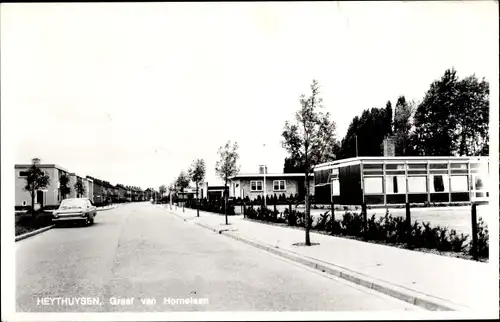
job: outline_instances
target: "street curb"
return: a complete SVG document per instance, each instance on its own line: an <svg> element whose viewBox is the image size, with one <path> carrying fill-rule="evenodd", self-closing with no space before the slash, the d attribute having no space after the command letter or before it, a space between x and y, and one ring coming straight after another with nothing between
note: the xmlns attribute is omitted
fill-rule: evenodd
<svg viewBox="0 0 500 322"><path fill-rule="evenodd" d="M316 260L285 250L281 249L277 246L272 246L239 236L227 231L215 228L196 222L195 224L231 238L276 255L299 263L327 274L342 278L359 285L423 308L432 311L459 311L470 310L471 308L461 305L449 302L449 301L431 296L383 281L343 268Z"/></svg>
<svg viewBox="0 0 500 322"><path fill-rule="evenodd" d="M16 242L33 236L41 233L51 229L55 226L53 225L52 225L33 231L20 235L16 236L15 239Z"/></svg>

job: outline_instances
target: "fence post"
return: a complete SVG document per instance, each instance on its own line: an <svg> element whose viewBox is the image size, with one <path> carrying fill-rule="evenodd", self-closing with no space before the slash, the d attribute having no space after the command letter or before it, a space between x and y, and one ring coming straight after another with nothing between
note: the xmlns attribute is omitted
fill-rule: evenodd
<svg viewBox="0 0 500 322"><path fill-rule="evenodd" d="M335 231L334 232L335 228L335 217L334 200L332 195L331 200L331 213L332 219L331 217L332 227L332 235Z"/></svg>
<svg viewBox="0 0 500 322"><path fill-rule="evenodd" d="M472 244L471 253L473 257L474 260L478 260L477 241L478 243L477 232L477 205L474 203L472 203L471 211L472 229Z"/></svg>
<svg viewBox="0 0 500 322"><path fill-rule="evenodd" d="M289 202L289 211L288 222L290 226L293 226L294 224L294 218L292 214L292 205L290 200Z"/></svg>
<svg viewBox="0 0 500 322"><path fill-rule="evenodd" d="M363 225L363 235L365 235L366 237L367 229L367 206L365 202L362 203L362 207Z"/></svg>
<svg viewBox="0 0 500 322"><path fill-rule="evenodd" d="M405 206L406 206L406 228L407 246L409 248L411 248L411 228L412 226L411 219L410 204L407 202Z"/></svg>

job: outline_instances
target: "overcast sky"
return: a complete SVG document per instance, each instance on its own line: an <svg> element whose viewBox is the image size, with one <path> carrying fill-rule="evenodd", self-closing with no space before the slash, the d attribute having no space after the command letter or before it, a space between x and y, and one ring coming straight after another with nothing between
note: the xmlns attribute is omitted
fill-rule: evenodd
<svg viewBox="0 0 500 322"><path fill-rule="evenodd" d="M45 163L55 163L79 174L90 175L112 182L146 187L167 184L195 158L204 158L207 165L207 178L210 184L218 184L214 169L219 146L230 140L239 142L241 172L257 172L259 164L267 163L269 172L281 172L286 154L280 143L283 125L299 107L298 96L307 91L313 77L319 80L326 107L336 121L338 139L343 137L352 118L367 108L384 106L389 99L394 104L399 94L415 100L422 99L431 82L441 76L447 68L455 67L461 77L472 73L495 82L498 68L498 8L494 2L415 2L226 3L18 4L1 4L1 34L2 128L8 127L1 141L9 140L14 163L28 163L35 155Z"/></svg>

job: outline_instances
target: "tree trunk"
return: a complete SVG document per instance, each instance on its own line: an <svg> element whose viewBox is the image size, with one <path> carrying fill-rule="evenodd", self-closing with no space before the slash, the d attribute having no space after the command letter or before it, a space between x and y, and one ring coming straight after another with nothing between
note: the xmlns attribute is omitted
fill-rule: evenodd
<svg viewBox="0 0 500 322"><path fill-rule="evenodd" d="M198 190L198 186L197 184L196 191L196 203L197 213L197 217L199 217L199 197Z"/></svg>
<svg viewBox="0 0 500 322"><path fill-rule="evenodd" d="M226 194L227 186L227 179L225 180L224 193L224 207L225 219L226 225L228 225L228 221L227 208L227 192Z"/></svg>
<svg viewBox="0 0 500 322"><path fill-rule="evenodd" d="M309 186L308 174L306 171L305 182L305 242L306 246L310 246L311 245L310 238L310 232L309 221L310 215Z"/></svg>
<svg viewBox="0 0 500 322"><path fill-rule="evenodd" d="M32 217L36 217L35 208L35 192L33 188L31 195L31 213Z"/></svg>

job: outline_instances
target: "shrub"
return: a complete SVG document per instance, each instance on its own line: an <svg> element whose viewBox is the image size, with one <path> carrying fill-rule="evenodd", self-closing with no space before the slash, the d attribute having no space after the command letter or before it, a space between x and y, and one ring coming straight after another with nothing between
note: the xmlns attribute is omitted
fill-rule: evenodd
<svg viewBox="0 0 500 322"><path fill-rule="evenodd" d="M346 211L343 217L341 224L342 230L345 234L355 236L361 236L362 232L363 222L363 218L361 214L348 212Z"/></svg>
<svg viewBox="0 0 500 322"><path fill-rule="evenodd" d="M385 239L385 235L384 231L385 227L383 226L384 218L385 217L379 217L377 221L374 213L367 221L367 231L366 235L365 235L368 240L383 240Z"/></svg>
<svg viewBox="0 0 500 322"><path fill-rule="evenodd" d="M332 234L340 234L342 229L341 230L341 225L339 221L333 220L335 219L331 216L329 216L325 229L326 231L331 233Z"/></svg>
<svg viewBox="0 0 500 322"><path fill-rule="evenodd" d="M437 248L437 234L438 228L434 227L431 227L429 222L424 222L423 224L422 239L422 247L430 249L435 248Z"/></svg>
<svg viewBox="0 0 500 322"><path fill-rule="evenodd" d="M405 221L402 217L394 217L387 212L383 219L383 226L385 241L389 243L396 243L405 241L405 234L406 230Z"/></svg>
<svg viewBox="0 0 500 322"><path fill-rule="evenodd" d="M246 209L246 211L245 216L251 219L256 219L258 214L256 210L252 207L254 206L251 206Z"/></svg>
<svg viewBox="0 0 500 322"><path fill-rule="evenodd" d="M450 243L451 247L451 251L456 252L460 252L464 251L467 246L465 243L468 238L468 235L464 235L462 232L459 236L455 229L452 229L449 236Z"/></svg>
<svg viewBox="0 0 500 322"><path fill-rule="evenodd" d="M324 214L321 214L319 219L316 223L314 227L314 229L319 230L326 230L326 225L329 220L331 216L330 216L329 212L325 212Z"/></svg>

